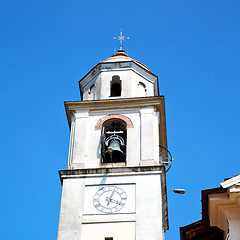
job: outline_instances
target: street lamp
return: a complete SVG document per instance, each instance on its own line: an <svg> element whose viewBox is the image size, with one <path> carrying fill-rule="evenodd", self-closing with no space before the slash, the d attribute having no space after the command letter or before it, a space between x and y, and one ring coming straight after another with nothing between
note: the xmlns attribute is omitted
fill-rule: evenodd
<svg viewBox="0 0 240 240"><path fill-rule="evenodd" d="M173 189L175 190L171 190L167 192L173 192L179 194L185 194L185 190L183 189Z"/></svg>

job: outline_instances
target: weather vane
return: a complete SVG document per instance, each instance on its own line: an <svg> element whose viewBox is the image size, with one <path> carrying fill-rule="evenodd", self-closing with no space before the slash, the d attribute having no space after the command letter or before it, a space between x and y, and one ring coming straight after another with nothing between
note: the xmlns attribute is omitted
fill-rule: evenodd
<svg viewBox="0 0 240 240"><path fill-rule="evenodd" d="M122 30L121 28L120 34L121 35L117 37L113 37L113 39L116 39L120 41L120 49L118 50L123 50L122 47L122 43L125 39L129 39L129 37L126 37L122 35Z"/></svg>

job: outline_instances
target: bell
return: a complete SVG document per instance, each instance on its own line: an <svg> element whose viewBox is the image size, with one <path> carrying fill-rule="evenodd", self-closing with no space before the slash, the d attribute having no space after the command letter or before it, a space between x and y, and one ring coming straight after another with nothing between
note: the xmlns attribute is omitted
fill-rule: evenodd
<svg viewBox="0 0 240 240"><path fill-rule="evenodd" d="M115 139L112 139L109 144L107 151L110 153L114 152L112 151L117 151L122 153L123 154L125 153L121 150L120 146L120 142Z"/></svg>

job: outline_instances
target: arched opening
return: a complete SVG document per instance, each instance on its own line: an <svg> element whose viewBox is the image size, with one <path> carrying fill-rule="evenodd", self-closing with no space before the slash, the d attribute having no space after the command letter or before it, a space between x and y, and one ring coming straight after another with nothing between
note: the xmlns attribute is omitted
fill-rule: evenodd
<svg viewBox="0 0 240 240"><path fill-rule="evenodd" d="M121 81L119 76L117 75L116 75L112 77L112 80L110 84L110 97L122 96L121 95Z"/></svg>
<svg viewBox="0 0 240 240"><path fill-rule="evenodd" d="M146 86L144 83L140 82L138 84L138 96L141 97L145 97L147 95L147 91Z"/></svg>
<svg viewBox="0 0 240 240"><path fill-rule="evenodd" d="M89 100L94 100L95 98L95 85L94 84L89 88L88 93L89 96L88 97Z"/></svg>
<svg viewBox="0 0 240 240"><path fill-rule="evenodd" d="M104 163L109 163L126 162L126 138L127 133L126 129L127 125L125 122L119 119L111 119L111 120L104 122L102 126L101 145L101 162Z"/></svg>
<svg viewBox="0 0 240 240"><path fill-rule="evenodd" d="M89 89L88 94L90 95L95 89L95 85L93 84Z"/></svg>

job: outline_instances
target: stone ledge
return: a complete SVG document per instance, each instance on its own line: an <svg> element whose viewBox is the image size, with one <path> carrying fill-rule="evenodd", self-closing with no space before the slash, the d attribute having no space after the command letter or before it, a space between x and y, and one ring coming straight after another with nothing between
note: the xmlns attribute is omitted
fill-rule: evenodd
<svg viewBox="0 0 240 240"><path fill-rule="evenodd" d="M138 175L155 174L159 174L164 173L164 166L158 166L148 166L132 167L102 168L81 169L73 169L59 170L59 176L62 183L63 179L70 178L82 178L93 177L112 176L121 176Z"/></svg>

